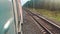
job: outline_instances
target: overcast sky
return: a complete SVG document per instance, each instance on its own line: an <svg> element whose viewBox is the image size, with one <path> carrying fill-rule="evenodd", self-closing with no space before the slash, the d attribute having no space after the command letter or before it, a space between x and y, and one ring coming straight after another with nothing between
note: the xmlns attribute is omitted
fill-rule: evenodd
<svg viewBox="0 0 60 34"><path fill-rule="evenodd" d="M21 0L21 5L23 6L27 1L31 1L29 0Z"/></svg>

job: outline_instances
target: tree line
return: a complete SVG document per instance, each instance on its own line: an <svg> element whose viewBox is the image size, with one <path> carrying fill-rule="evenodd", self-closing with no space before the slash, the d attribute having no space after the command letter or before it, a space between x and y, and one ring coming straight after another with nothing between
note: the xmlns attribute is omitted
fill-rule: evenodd
<svg viewBox="0 0 60 34"><path fill-rule="evenodd" d="M44 9L55 10L60 10L60 0L30 0L32 1L28 1L23 7L34 8Z"/></svg>

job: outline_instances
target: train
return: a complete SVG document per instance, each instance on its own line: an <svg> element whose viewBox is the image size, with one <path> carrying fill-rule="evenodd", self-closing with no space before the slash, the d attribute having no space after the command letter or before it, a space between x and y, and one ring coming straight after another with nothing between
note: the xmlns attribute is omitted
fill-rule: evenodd
<svg viewBox="0 0 60 34"><path fill-rule="evenodd" d="M22 31L21 30L21 23L23 22L22 11L22 7L18 4L20 4L20 0L0 0L0 34L19 34L17 33ZM19 10L18 11L18 9L19 9ZM19 24L19 25L18 26L18 24ZM20 31L18 31L18 30L19 30Z"/></svg>

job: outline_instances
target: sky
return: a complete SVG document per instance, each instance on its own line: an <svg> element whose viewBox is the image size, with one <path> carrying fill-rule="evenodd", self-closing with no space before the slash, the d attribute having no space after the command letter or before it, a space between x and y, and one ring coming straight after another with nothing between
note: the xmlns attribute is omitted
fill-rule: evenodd
<svg viewBox="0 0 60 34"><path fill-rule="evenodd" d="M31 1L29 0L21 0L21 5L23 6L27 1Z"/></svg>

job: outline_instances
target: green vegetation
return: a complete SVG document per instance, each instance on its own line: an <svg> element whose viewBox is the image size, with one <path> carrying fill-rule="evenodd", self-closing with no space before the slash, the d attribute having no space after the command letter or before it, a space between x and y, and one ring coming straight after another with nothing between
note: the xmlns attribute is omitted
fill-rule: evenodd
<svg viewBox="0 0 60 34"><path fill-rule="evenodd" d="M55 21L60 21L60 11L53 11L45 9L33 9L35 10L31 9L32 11L36 11L44 16L48 17L49 18L57 20Z"/></svg>
<svg viewBox="0 0 60 34"><path fill-rule="evenodd" d="M31 0L27 2L23 7L30 8L30 10L37 12L43 15L42 15L52 19L55 19L56 21L60 21L60 0L52 0L52 1L51 0ZM32 9L32 8L34 8ZM35 9L33 10L33 9Z"/></svg>

